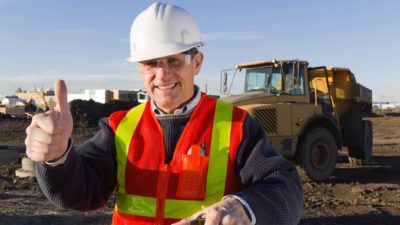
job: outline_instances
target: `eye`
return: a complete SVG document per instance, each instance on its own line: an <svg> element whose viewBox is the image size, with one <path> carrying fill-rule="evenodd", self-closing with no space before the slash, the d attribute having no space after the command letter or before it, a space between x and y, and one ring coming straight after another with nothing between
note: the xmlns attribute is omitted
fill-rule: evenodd
<svg viewBox="0 0 400 225"><path fill-rule="evenodd" d="M144 65L149 68L153 68L157 67L157 63L158 65L157 61L148 61L150 62L145 62Z"/></svg>
<svg viewBox="0 0 400 225"><path fill-rule="evenodd" d="M176 68L181 66L182 62L181 60L174 58L169 58L167 62L170 67L174 67Z"/></svg>

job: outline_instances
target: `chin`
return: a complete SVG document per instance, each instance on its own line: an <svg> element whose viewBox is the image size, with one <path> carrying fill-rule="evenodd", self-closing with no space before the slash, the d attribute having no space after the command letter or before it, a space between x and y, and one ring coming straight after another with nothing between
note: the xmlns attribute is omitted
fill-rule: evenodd
<svg viewBox="0 0 400 225"><path fill-rule="evenodd" d="M160 108L165 109L169 109L173 108L172 109L177 105L176 102L172 101L155 101L156 105Z"/></svg>

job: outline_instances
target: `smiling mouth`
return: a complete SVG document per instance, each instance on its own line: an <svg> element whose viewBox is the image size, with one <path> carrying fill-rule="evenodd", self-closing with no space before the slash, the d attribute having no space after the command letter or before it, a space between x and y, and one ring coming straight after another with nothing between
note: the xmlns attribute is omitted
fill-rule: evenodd
<svg viewBox="0 0 400 225"><path fill-rule="evenodd" d="M173 84L165 85L155 85L155 88L157 88L161 90L166 90L174 88L177 84L178 83L171 83Z"/></svg>

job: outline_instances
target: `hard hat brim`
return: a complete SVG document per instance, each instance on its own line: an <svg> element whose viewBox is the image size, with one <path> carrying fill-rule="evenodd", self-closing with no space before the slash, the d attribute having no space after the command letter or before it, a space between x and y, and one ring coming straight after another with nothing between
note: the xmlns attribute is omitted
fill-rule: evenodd
<svg viewBox="0 0 400 225"><path fill-rule="evenodd" d="M206 44L203 42L197 42L199 43L194 43L189 45L177 44L168 44L161 46L151 47L147 47L146 50L139 50L135 52L133 56L127 58L127 61L132 62L138 62L150 60L164 57L181 53L186 51L192 48L199 47L200 47Z"/></svg>

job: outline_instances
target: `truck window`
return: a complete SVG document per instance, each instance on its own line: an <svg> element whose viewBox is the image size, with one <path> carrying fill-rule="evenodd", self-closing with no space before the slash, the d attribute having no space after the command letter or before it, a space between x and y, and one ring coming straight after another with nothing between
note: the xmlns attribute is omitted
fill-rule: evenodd
<svg viewBox="0 0 400 225"><path fill-rule="evenodd" d="M299 73L297 77L294 76L293 70L293 66L292 64L289 64L285 65L283 70L284 84L284 88L283 92L287 94L296 95L304 95L304 67L300 65L299 72Z"/></svg>
<svg viewBox="0 0 400 225"><path fill-rule="evenodd" d="M282 80L281 73L279 72L275 73L272 73L271 81L270 86L270 92L275 94L279 93L282 89Z"/></svg>
<svg viewBox="0 0 400 225"><path fill-rule="evenodd" d="M272 69L271 67L260 67L258 68L251 68L246 70L245 93L246 92L251 91L262 90L266 90L266 86Z"/></svg>
<svg viewBox="0 0 400 225"><path fill-rule="evenodd" d="M279 67L267 66L246 69L245 84L245 92L261 90L268 92L272 94L277 94L282 93L294 95L304 95L304 66L300 67L299 75L296 78L293 73L293 64L285 64L283 68Z"/></svg>

